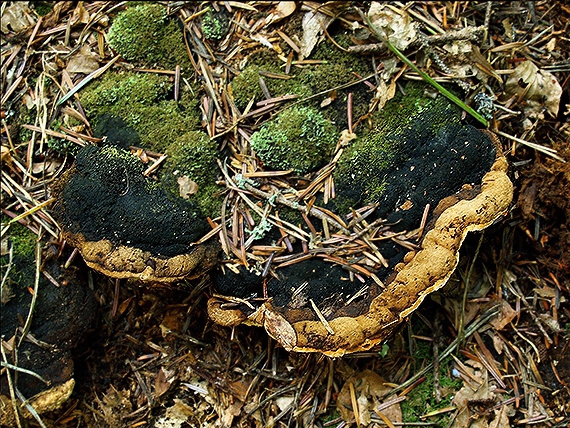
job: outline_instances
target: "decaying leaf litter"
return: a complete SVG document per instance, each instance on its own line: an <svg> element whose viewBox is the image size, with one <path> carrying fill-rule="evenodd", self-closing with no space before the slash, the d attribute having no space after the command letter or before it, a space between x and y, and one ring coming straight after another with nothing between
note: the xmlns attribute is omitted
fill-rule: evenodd
<svg viewBox="0 0 570 428"><path fill-rule="evenodd" d="M179 17L190 34L201 34L207 7L230 15L229 32L216 41L186 37L196 80L202 85L202 128L228 146L244 144L254 124L260 124L292 98L284 95L238 109L225 86L250 52L267 46L281 54L285 76L311 61L310 53L321 39L329 40L336 27L352 36L351 50L379 52L370 57L379 71L375 76L354 76L375 91L374 103L378 109L393 95L401 79L422 79L365 32L367 11L395 47L430 77L452 80L467 88L467 104L490 108L490 129L496 131L509 153L519 198L507 218L491 232L467 239L460 266L447 290L410 318L410 324L381 350L332 361L319 355L287 354L258 329L241 326L231 330L210 324L205 313L206 283L184 291L150 290L90 274L101 307L101 319L90 343L76 350L76 391L58 412L39 415L45 425L66 426L141 426L152 421L158 426L249 426L275 424L286 426L367 426L412 423L454 426L532 424L562 426L568 423L568 200L564 197L568 179L568 72L567 7L560 3L393 3L372 15L364 5L300 3L219 3L197 5L165 4L170 15ZM81 264L59 238L58 228L49 213L48 184L71 163L71 156L54 151L54 144L81 145L96 141L81 106L81 88L115 67L133 68L109 49L105 36L110 21L125 4L57 2L52 11L39 18L40 4L3 3L2 128L3 255L9 256L9 216L47 240L62 264ZM334 185L326 169L305 190L332 196ZM228 249L247 263L245 248L222 237ZM255 161L238 159L238 171L246 161L251 167L242 171L246 178L256 177ZM180 85L180 69L143 71L165 74ZM348 118L348 131L357 132L367 119ZM13 114L23 106L34 113L17 122ZM3 351L17 353L17 346L4 336ZM151 169L162 153L144 153ZM251 200L271 198L250 187ZM269 259L275 249L258 247L259 254ZM470 99L484 86L488 99ZM429 314L443 307L446 316L431 318ZM82 125L66 126L66 118L75 117ZM35 272L41 276L45 250ZM264 177L281 185L280 175Z"/></svg>

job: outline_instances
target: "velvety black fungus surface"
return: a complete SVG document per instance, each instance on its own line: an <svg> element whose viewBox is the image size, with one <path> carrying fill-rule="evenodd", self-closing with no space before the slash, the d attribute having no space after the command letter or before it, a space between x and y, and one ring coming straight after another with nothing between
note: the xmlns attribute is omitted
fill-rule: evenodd
<svg viewBox="0 0 570 428"><path fill-rule="evenodd" d="M140 137L134 128L130 127L124 120L119 117L107 114L98 117L95 122L96 124L94 128L94 136L98 138L106 138L106 143L126 149L130 146L141 146L141 141Z"/></svg>
<svg viewBox="0 0 570 428"><path fill-rule="evenodd" d="M58 288L41 275L37 300L35 304L30 332L40 344L24 340L18 348L18 367L30 370L40 375L54 386L69 380L74 374L72 351L84 336L86 331L93 327L97 310L97 305L94 294L86 285L86 281L81 279L73 269L63 270L56 264L50 263L43 268L62 285ZM1 305L1 334L6 341L15 334L17 327L22 327L29 314L32 295L27 288L34 288L34 276L24 276L19 283L11 286L14 296L6 303ZM30 397L48 388L44 382L26 373L18 373L15 381L18 388L26 397ZM2 375L0 393L10 396L7 379ZM34 259L21 260L16 258L13 269L21 269L20 264L25 262L34 266ZM14 364L11 354L8 352L8 362Z"/></svg>
<svg viewBox="0 0 570 428"><path fill-rule="evenodd" d="M429 203L433 209L440 200L459 191L463 185L479 183L486 172L488 172L495 159L496 151L489 137L470 125L448 125L439 130L435 136L423 129L416 133L401 136L403 142L400 151L401 161L386 176L386 189L379 201L377 215L392 223L399 222L398 229L410 230L418 227L425 207ZM406 210L399 208L409 200L413 206Z"/></svg>
<svg viewBox="0 0 570 428"><path fill-rule="evenodd" d="M59 203L54 209L55 214L68 231L75 234L82 234L88 242L107 239L113 243L126 245L148 251L157 256L170 257L188 252L190 244L198 240L206 229L206 222L200 212L193 203L169 198L165 192L143 176L144 165L129 152L115 147L103 147L88 146L81 149L76 157L75 172L66 183Z"/></svg>
<svg viewBox="0 0 570 428"><path fill-rule="evenodd" d="M277 270L280 279L273 278L267 282L268 295L273 296L275 306L284 306L288 304L296 293L302 297L298 304L308 304L307 299L312 299L317 306L322 305L328 298L337 301L345 301L358 292L365 285L358 281L350 281L348 271L338 265L316 258ZM335 302L328 302L328 306L332 306Z"/></svg>
<svg viewBox="0 0 570 428"><path fill-rule="evenodd" d="M257 297L260 290L260 285L262 281L262 277L260 273L250 272L243 266L239 266L239 275L226 268L223 272L220 268L212 272L212 276L213 280L216 285L216 291L223 295L246 297ZM235 293L239 290L239 294Z"/></svg>

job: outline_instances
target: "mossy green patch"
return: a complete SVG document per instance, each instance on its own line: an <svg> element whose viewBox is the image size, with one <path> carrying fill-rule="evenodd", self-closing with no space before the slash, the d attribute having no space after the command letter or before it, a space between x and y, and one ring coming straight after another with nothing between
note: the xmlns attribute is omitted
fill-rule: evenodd
<svg viewBox="0 0 570 428"><path fill-rule="evenodd" d="M178 104L172 100L167 100L151 106L133 106L125 119L139 133L143 147L151 149L158 152L162 152L166 151L169 145L177 140L183 135L192 130L197 128L198 124L198 119L193 113L189 114L181 110Z"/></svg>
<svg viewBox="0 0 570 428"><path fill-rule="evenodd" d="M194 197L205 215L215 218L220 207L221 200L219 196L220 188L215 185L218 170L216 160L218 153L217 143L209 138L205 133L198 131L194 131L184 134L168 146L165 153L168 157L160 175L162 186L175 196L179 195L179 189L178 178L186 176L198 185L198 190Z"/></svg>
<svg viewBox="0 0 570 428"><path fill-rule="evenodd" d="M223 38L227 33L229 28L229 22L227 18L223 12L215 12L210 9L202 16L201 22L203 35L208 39L213 40L219 40Z"/></svg>
<svg viewBox="0 0 570 428"><path fill-rule="evenodd" d="M293 107L284 111L263 125L260 130L254 133L251 138L251 146L268 169L281 170L292 169L299 174L305 174L322 166L331 156L339 136L338 132L323 116L318 110L310 107Z"/></svg>
<svg viewBox="0 0 570 428"><path fill-rule="evenodd" d="M216 170L217 143L209 138L204 132L194 131L185 134L174 142L170 144L165 153L168 157L168 168L164 168L166 173L170 172L182 175L186 175L200 186L203 186L211 183L213 174Z"/></svg>
<svg viewBox="0 0 570 428"><path fill-rule="evenodd" d="M126 10L122 11L115 17L107 35L108 41L111 47L124 58L130 61L135 61L147 66L157 66L171 69L180 64L184 72L191 70L191 65L185 45L182 31L175 21L169 18L166 10L161 4L149 3L129 5Z"/></svg>
<svg viewBox="0 0 570 428"><path fill-rule="evenodd" d="M271 96L279 96L287 94L293 94L304 98L323 92L324 94L305 103L318 109L323 100L329 96L332 101L328 106L323 108L323 114L333 123L338 125L342 129L347 128L347 98L349 93L353 92L353 116L355 120L368 112L368 105L372 96L363 83L343 89L337 90L338 87L357 81L359 77L370 73L371 69L370 60L364 56L347 53L329 42L322 42L316 49L311 58L326 61L320 64L306 65L292 68L288 76L284 76L284 65L274 52L264 49L252 54L248 59L248 66L237 76L233 80L231 84L233 96L237 106L243 109L253 97L257 101L266 98L258 82L262 76ZM344 34L335 38L342 45L350 45L349 37ZM282 74L284 78L275 78L272 74ZM326 93L334 88L336 92Z"/></svg>
<svg viewBox="0 0 570 428"><path fill-rule="evenodd" d="M39 1L31 1L31 6L35 9L37 14L41 17L45 16L53 10L53 2Z"/></svg>
<svg viewBox="0 0 570 428"><path fill-rule="evenodd" d="M407 394L407 399L401 403L402 416L403 422L408 423L426 421L421 416L450 406L455 393L462 387L462 383L461 379L452 377L451 373L453 360L449 357L440 362L439 373L439 389L441 393L441 400L437 401L435 396L434 375L433 370L428 372L425 376L425 381L418 385ZM432 360L433 354L430 343L418 343L418 350L414 356L417 361L418 369L424 359L421 355L425 355L428 360ZM428 420L438 426L447 426L451 413L444 413L433 417Z"/></svg>
<svg viewBox="0 0 570 428"><path fill-rule="evenodd" d="M12 247L12 257L9 275L7 279L9 286L13 289L17 287L25 287L33 284L35 277L35 257L37 241L37 235L24 226L18 223L11 223L8 233L8 248ZM2 267L2 272L6 271L10 262L10 255L5 255L0 258L0 263ZM6 216L2 216L2 222L3 226L11 220Z"/></svg>
<svg viewBox="0 0 570 428"><path fill-rule="evenodd" d="M113 73L106 73L100 81L94 82L81 92L81 101L89 111L87 112L92 116L97 116L104 112L107 113L113 108L114 112L123 112L133 104L144 105L152 105L162 100L166 99L167 93L171 90L172 86L167 77L156 74L148 73L140 74L128 72L128 73Z"/></svg>
<svg viewBox="0 0 570 428"><path fill-rule="evenodd" d="M311 88L292 75L288 76L284 74L277 64L264 63L260 65L254 64L247 67L237 76L232 81L231 85L233 97L237 107L244 110L252 98L256 101L266 99L260 85L260 79L262 77L272 98L288 94L298 95L302 97L308 96L312 94Z"/></svg>
<svg viewBox="0 0 570 428"><path fill-rule="evenodd" d="M94 82L81 92L81 101L95 127L99 126L99 121L108 121L110 117L118 117L139 134L141 144L146 148L160 152L164 151L169 144L180 136L198 127L199 123L196 99L188 93L184 93L179 103L167 98L172 86L166 77L153 74L119 73L107 73L100 81ZM101 132L108 131L104 128Z"/></svg>

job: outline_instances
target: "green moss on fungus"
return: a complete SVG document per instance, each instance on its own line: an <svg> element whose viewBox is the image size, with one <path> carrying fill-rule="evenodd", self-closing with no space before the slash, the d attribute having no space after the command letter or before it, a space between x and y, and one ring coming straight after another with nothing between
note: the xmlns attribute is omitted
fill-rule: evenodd
<svg viewBox="0 0 570 428"><path fill-rule="evenodd" d="M173 68L180 64L183 70L190 70L191 66L185 45L182 31L174 20L168 18L166 10L161 4L150 3L131 5L115 17L107 35L110 46L126 60L139 62L148 66L156 65L167 68Z"/></svg>
<svg viewBox="0 0 570 428"><path fill-rule="evenodd" d="M167 170L182 175L186 175L200 186L210 183L216 170L217 143L209 138L205 133L198 131L194 131L185 134L170 145L167 149L165 153L168 157L168 166Z"/></svg>
<svg viewBox="0 0 570 428"><path fill-rule="evenodd" d="M299 174L305 174L322 166L330 157L338 139L338 132L323 116L318 110L308 107L294 107L281 113L262 126L260 130L254 133L251 138L251 146L268 169L281 170L292 169Z"/></svg>
<svg viewBox="0 0 570 428"><path fill-rule="evenodd" d="M129 113L126 118L127 123L131 124L138 132L141 138L142 145L158 152L164 152L171 143L175 141L190 130L196 129L199 123L197 117L182 111L174 100L168 100L152 106L135 106Z"/></svg>
<svg viewBox="0 0 570 428"><path fill-rule="evenodd" d="M437 136L439 130L446 126L459 123L461 115L459 110L440 94L434 98L426 95L426 85L422 83L410 83L405 86L405 95L399 93L380 110L372 115L373 128L367 131L346 150L339 161L335 176L339 197L336 203L341 211L346 213L349 207L379 201L386 190L386 177L398 163L403 162L414 147L423 144L422 141Z"/></svg>
<svg viewBox="0 0 570 428"><path fill-rule="evenodd" d="M266 98L261 88L259 81L262 76L271 96L275 97L287 94L293 94L305 98L318 93L326 92L321 96L310 100L305 104L318 108L323 100L330 95L326 91L335 89L339 86L356 81L359 75L370 74L371 68L369 59L360 55L348 54L330 43L321 43L312 58L327 61L321 64L293 67L289 75L284 78L267 77L267 73L275 73L284 75L284 65L274 52L266 49L260 50L250 55L247 66L232 80L231 85L234 100L239 109L244 109L253 97L256 102ZM353 92L353 116L355 120L368 112L368 105L373 95L363 83L337 91L331 99L331 103L322 109L323 115L343 129L347 127L347 98L349 93ZM346 45L350 45L348 36L338 38Z"/></svg>
<svg viewBox="0 0 570 428"><path fill-rule="evenodd" d="M199 205L205 215L215 218L220 207L219 188L215 183L218 169L216 161L218 154L217 143L209 138L205 133L198 131L193 131L185 134L172 143L166 150L165 154L168 156L161 174L161 184L171 195L180 196L178 178L186 176L198 186L196 194L192 197Z"/></svg>
<svg viewBox="0 0 570 428"><path fill-rule="evenodd" d="M12 247L12 257L10 271L7 280L9 284L15 287L33 284L35 277L35 256L37 241L37 235L24 226L17 223L11 223L8 233L8 248ZM7 271L10 260L9 255L5 255L0 258L1 269L3 273ZM6 216L2 216L2 226L6 224L11 220Z"/></svg>

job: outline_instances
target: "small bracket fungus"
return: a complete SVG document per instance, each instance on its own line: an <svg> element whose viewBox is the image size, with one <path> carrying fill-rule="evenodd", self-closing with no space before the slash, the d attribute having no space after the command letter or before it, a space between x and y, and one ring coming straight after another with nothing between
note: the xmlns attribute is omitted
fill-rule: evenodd
<svg viewBox="0 0 570 428"><path fill-rule="evenodd" d="M437 205L416 249L406 252L400 262L386 271L382 285L368 278L363 283L356 281L356 287L348 279L351 269L350 265L341 267L318 257L295 265L279 269L281 280L267 279L265 286L269 299L255 308L229 303L218 297L209 302L209 314L214 321L224 325L248 324L261 326L288 350L300 352L321 352L335 358L346 353L369 350L385 340L405 318L419 306L426 296L444 286L458 264L460 246L468 232L484 229L505 213L512 199L512 185L506 173L507 163L494 135L484 132L495 151L494 161L478 183L465 183L457 192L442 199ZM235 275L227 272L217 279L218 287L227 287L228 277ZM244 275L239 287L251 291L250 277ZM356 264L352 271L358 272Z"/></svg>
<svg viewBox="0 0 570 428"><path fill-rule="evenodd" d="M218 249L216 244L194 245L204 233L206 226L205 219L194 203L172 198L143 176L143 164L128 151L114 147L104 147L86 146L79 151L74 165L51 190L58 201L54 206L54 212L62 228L65 239L78 248L86 263L92 268L113 278L137 278L151 282L171 282L199 275L208 270L215 262Z"/></svg>

